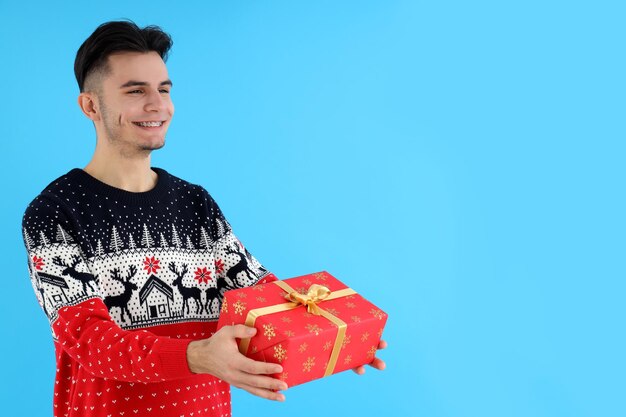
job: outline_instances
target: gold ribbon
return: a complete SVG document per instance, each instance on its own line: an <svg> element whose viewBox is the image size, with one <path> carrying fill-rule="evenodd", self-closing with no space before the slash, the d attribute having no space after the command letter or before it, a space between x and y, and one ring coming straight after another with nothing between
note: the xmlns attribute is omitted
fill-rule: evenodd
<svg viewBox="0 0 626 417"><path fill-rule="evenodd" d="M348 288L332 292L328 288L314 283L309 289L306 295L301 294L296 291L284 281L272 281L288 293L285 298L293 302L264 307L250 310L246 317L245 325L253 328L257 318L264 315L277 313L297 308L301 305L306 305L309 312L316 315L320 315L326 318L335 324L338 328L338 330L333 349L325 372L324 377L328 376L332 374L336 364L346 332L347 325L344 321L319 307L317 303L356 294L354 290ZM240 339L239 349L242 354L246 355L250 342L250 338Z"/></svg>
<svg viewBox="0 0 626 417"><path fill-rule="evenodd" d="M301 294L295 291L290 292L284 297L293 302L299 303L307 306L307 312L320 316L321 310L317 304L327 298L332 293L327 287L317 284L312 284L306 294Z"/></svg>

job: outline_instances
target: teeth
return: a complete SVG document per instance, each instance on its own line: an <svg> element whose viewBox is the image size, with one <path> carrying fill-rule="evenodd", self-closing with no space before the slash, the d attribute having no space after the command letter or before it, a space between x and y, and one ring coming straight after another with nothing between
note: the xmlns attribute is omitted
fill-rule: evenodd
<svg viewBox="0 0 626 417"><path fill-rule="evenodd" d="M135 123L135 124L146 127L157 127L161 126L163 122L159 122L161 121L157 122L139 122Z"/></svg>

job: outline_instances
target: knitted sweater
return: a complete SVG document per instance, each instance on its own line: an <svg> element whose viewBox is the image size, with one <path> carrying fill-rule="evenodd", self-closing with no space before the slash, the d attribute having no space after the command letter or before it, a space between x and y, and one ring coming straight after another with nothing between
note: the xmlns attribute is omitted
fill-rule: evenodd
<svg viewBox="0 0 626 417"><path fill-rule="evenodd" d="M186 358L186 349L190 341L210 337L215 331L224 291L276 280L239 242L215 201L203 187L182 180L159 168L152 168L158 175L158 184L151 191L135 193L112 187L76 168L49 184L28 206L23 217L23 238L27 250L30 278L38 301L50 323L57 361L53 403L54 415L60 417L87 416L132 417L151 416L230 416L230 392L228 384L211 375L190 373Z"/></svg>

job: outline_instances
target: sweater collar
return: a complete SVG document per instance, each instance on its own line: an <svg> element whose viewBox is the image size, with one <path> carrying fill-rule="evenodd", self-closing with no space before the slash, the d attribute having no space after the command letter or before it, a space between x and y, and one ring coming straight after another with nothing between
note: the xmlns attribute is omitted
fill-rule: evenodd
<svg viewBox="0 0 626 417"><path fill-rule="evenodd" d="M158 203L160 198L164 195L164 193L171 189L171 179L169 173L163 169L156 167L151 168L158 176L157 183L152 189L144 192L132 192L111 186L99 180L80 168L74 168L68 174L69 177L82 184L88 189L99 196L110 198L131 203Z"/></svg>

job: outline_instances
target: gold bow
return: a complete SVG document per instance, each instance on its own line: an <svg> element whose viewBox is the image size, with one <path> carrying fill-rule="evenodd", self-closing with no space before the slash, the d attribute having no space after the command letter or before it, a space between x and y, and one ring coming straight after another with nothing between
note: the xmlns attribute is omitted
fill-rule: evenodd
<svg viewBox="0 0 626 417"><path fill-rule="evenodd" d="M332 293L327 287L317 284L312 284L306 294L301 294L295 291L288 293L285 298L293 302L307 306L307 311L315 315L321 315L321 311L317 304L327 298Z"/></svg>

